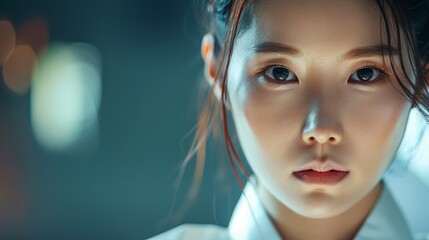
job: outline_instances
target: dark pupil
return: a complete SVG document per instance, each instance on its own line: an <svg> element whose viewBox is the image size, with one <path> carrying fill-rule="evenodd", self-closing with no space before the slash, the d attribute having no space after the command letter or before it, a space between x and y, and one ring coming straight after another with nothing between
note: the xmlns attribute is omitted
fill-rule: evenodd
<svg viewBox="0 0 429 240"><path fill-rule="evenodd" d="M367 81L371 79L373 75L374 75L373 70L372 68L364 68L359 70L358 69L357 74L358 78L364 81Z"/></svg>
<svg viewBox="0 0 429 240"><path fill-rule="evenodd" d="M276 80L283 81L287 79L289 75L289 71L287 69L280 67L277 67L273 68L273 76Z"/></svg>

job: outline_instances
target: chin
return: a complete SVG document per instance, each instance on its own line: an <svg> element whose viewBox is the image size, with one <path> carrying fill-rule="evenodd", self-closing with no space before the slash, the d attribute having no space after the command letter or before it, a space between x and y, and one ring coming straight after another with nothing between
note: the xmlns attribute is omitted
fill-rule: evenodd
<svg viewBox="0 0 429 240"><path fill-rule="evenodd" d="M341 214L347 210L347 208L341 207L342 205L337 202L332 201L328 201L318 198L314 199L302 201L299 205L299 206L292 210L301 215L308 218L319 219L334 217Z"/></svg>
<svg viewBox="0 0 429 240"><path fill-rule="evenodd" d="M317 208L315 209L308 209L301 211L303 212L298 213L303 216L303 217L315 219L324 219L334 217L341 214L343 212L338 211L337 209L325 208Z"/></svg>
<svg viewBox="0 0 429 240"><path fill-rule="evenodd" d="M301 215L308 218L317 219L324 219L337 216L337 215L341 214L341 212L337 212L331 209L323 208L318 208L320 209L315 209L308 211L306 211L302 214Z"/></svg>

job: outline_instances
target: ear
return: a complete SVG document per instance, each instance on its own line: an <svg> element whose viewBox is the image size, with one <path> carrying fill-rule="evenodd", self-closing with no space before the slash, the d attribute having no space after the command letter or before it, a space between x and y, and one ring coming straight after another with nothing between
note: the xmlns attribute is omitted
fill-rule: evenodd
<svg viewBox="0 0 429 240"><path fill-rule="evenodd" d="M216 77L216 61L214 53L214 48L215 40L213 34L209 33L206 33L202 40L201 49L201 54L204 61L205 66L204 67L204 75L206 79L212 88L218 101L221 102L221 89L220 82ZM230 109L228 104L226 103L227 110L228 109Z"/></svg>

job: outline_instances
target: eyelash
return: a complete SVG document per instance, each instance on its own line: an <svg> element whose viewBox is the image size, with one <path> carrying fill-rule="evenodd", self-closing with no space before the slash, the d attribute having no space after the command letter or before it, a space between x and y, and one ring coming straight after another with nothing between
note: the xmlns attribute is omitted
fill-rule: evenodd
<svg viewBox="0 0 429 240"><path fill-rule="evenodd" d="M356 72L362 69L368 68L372 68L379 72L380 75L375 79L371 81L363 82L365 81L358 81L354 80L349 82L353 82L351 84L371 85L381 83L387 80L390 76L385 70L381 68L376 65L370 64L365 64L365 65L358 68L353 71L349 76L349 78ZM273 80L265 74L265 71L272 67L282 67L288 70L288 71L292 71L289 68L281 64L273 64L264 67L256 72L256 76L262 75L262 77L266 80L268 84L273 84L278 85L287 84L287 82L285 83L281 83L277 81ZM290 82L296 82L294 81L287 81Z"/></svg>
<svg viewBox="0 0 429 240"><path fill-rule="evenodd" d="M352 72L352 75L359 70L366 68L372 68L379 72L380 74L375 80L371 81L364 82L362 81L352 81L355 82L359 82L356 84L359 84L370 85L384 82L389 78L389 74L383 69L375 65L371 64L367 64L357 69Z"/></svg>

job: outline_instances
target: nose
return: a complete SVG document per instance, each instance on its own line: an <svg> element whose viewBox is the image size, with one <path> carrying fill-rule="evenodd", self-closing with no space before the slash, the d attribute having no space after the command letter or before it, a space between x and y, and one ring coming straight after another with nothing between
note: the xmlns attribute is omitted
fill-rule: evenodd
<svg viewBox="0 0 429 240"><path fill-rule="evenodd" d="M307 115L302 134L303 141L307 144L313 144L317 143L322 144L326 143L337 144L341 142L342 136L340 125L336 119L334 115L332 110L332 106L323 106L326 108L322 109L322 104L319 102L313 104L310 109Z"/></svg>

